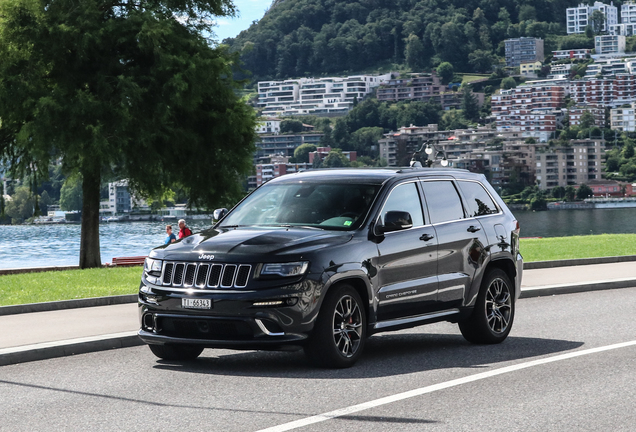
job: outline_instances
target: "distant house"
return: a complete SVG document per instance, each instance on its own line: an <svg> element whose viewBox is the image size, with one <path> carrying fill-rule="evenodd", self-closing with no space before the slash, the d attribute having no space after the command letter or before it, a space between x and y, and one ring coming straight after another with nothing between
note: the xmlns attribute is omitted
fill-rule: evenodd
<svg viewBox="0 0 636 432"><path fill-rule="evenodd" d="M542 66L542 62L537 60L537 61L522 62L520 65L520 74L527 76L531 75L536 76L537 73L541 70Z"/></svg>
<svg viewBox="0 0 636 432"><path fill-rule="evenodd" d="M596 180L586 183L592 189L594 197L614 197L633 196L633 185L630 183L622 183L610 180Z"/></svg>

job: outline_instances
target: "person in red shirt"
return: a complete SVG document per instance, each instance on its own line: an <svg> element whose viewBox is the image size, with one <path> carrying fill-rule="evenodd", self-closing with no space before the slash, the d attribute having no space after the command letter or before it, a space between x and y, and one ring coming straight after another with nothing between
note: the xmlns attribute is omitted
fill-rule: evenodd
<svg viewBox="0 0 636 432"><path fill-rule="evenodd" d="M180 229L179 231L178 238L181 239L186 237L192 235L192 231L188 228L186 226L185 220L181 218L178 222L178 224Z"/></svg>

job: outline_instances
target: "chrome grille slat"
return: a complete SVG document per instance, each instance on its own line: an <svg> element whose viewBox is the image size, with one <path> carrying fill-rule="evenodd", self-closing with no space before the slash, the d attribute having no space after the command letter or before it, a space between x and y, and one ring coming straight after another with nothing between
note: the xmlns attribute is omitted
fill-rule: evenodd
<svg viewBox="0 0 636 432"><path fill-rule="evenodd" d="M163 286L176 288L217 289L244 288L247 286L252 266L247 264L196 263L168 261L164 262L161 281Z"/></svg>

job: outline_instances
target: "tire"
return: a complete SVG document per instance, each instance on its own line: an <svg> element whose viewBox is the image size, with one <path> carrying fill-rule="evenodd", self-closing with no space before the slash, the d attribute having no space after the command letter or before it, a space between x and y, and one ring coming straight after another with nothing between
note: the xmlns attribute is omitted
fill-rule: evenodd
<svg viewBox="0 0 636 432"><path fill-rule="evenodd" d="M161 359L168 360L187 361L196 359L202 352L204 348L194 345L181 344L175 345L177 344L168 345L170 344L162 345L150 344L149 347L154 355Z"/></svg>
<svg viewBox="0 0 636 432"><path fill-rule="evenodd" d="M515 310L513 290L511 281L505 272L499 269L492 269L485 275L472 313L466 320L459 323L459 327L462 334L467 341L477 344L495 344L503 342L510 332L513 323Z"/></svg>
<svg viewBox="0 0 636 432"><path fill-rule="evenodd" d="M353 366L362 354L366 339L367 325L366 311L359 294L351 285L341 285L329 291L322 306L311 336L304 348L309 359L317 366L329 368L345 368Z"/></svg>

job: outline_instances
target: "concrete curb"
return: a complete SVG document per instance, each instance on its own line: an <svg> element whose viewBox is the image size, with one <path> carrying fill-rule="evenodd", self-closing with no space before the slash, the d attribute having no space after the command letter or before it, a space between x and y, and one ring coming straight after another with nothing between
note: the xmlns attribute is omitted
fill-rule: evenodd
<svg viewBox="0 0 636 432"><path fill-rule="evenodd" d="M0 349L0 366L54 358L120 348L124 348L142 345L145 343L137 336L137 331L98 336L43 343L10 348Z"/></svg>
<svg viewBox="0 0 636 432"><path fill-rule="evenodd" d="M562 267L585 265L627 262L636 261L636 256L632 255L627 256L618 256L608 257L592 258L570 259L548 261L524 262L523 269L526 270L551 268Z"/></svg>
<svg viewBox="0 0 636 432"><path fill-rule="evenodd" d="M48 302L19 305L5 306L0 307L0 316L27 313L60 310L77 308L114 305L128 303L134 303L138 301L138 294L131 294L129 295L123 295L104 297L90 298Z"/></svg>
<svg viewBox="0 0 636 432"><path fill-rule="evenodd" d="M540 286L522 289L520 299L567 294L587 292L604 290L636 287L636 279L630 278L620 279L604 281L598 281L586 283L579 283L574 285L570 284L563 284Z"/></svg>

